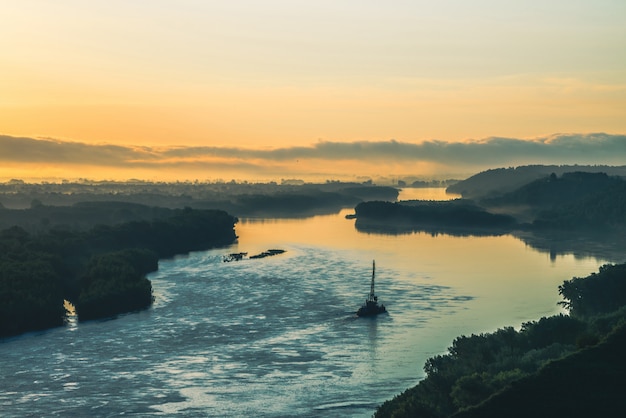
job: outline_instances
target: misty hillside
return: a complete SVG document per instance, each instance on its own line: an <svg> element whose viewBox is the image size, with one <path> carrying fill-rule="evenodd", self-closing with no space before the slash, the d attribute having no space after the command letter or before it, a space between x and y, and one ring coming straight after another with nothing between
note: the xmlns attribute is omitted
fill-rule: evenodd
<svg viewBox="0 0 626 418"><path fill-rule="evenodd" d="M514 190L497 196L473 200L461 199L445 202L436 202L406 201L393 203L372 201L360 203L356 206L357 229L367 231L385 229L397 229L400 224L412 230L422 230L426 227L435 228L463 227L473 229L474 233L484 228L522 229L527 230L567 229L607 231L607 227L622 229L626 227L626 181L621 177L595 172L566 172L559 176L554 173L548 174L518 187ZM510 181L514 171L502 169L491 171L488 177L493 184L497 183L500 176L504 179L501 183L514 184ZM533 172L530 167L526 167L523 171ZM524 174L516 179L526 178Z"/></svg>
<svg viewBox="0 0 626 418"><path fill-rule="evenodd" d="M496 197L515 190L531 182L548 176L553 173L558 176L568 172L606 173L611 176L617 176L626 177L626 166L593 166L565 165L561 166L553 165L530 165L516 167L492 169L479 173L450 186L446 190L450 193L460 194L465 198L476 199Z"/></svg>
<svg viewBox="0 0 626 418"><path fill-rule="evenodd" d="M626 181L620 178L601 173L573 172L564 174L559 177L554 173L541 179L530 182L514 191L495 198L489 198L481 200L481 204L489 208L504 207L525 207L527 212L532 214L535 226L546 227L576 227L621 226L626 225Z"/></svg>
<svg viewBox="0 0 626 418"><path fill-rule="evenodd" d="M600 226L617 227L622 227L626 226L626 181L620 181L600 191L592 192L585 196L568 204L559 205L555 205L552 209L540 212L535 222L535 226L542 227L557 227L561 228L584 227L590 227L595 228Z"/></svg>
<svg viewBox="0 0 626 418"><path fill-rule="evenodd" d="M327 213L335 213L344 208L353 207L361 201L372 200L396 200L399 192L396 188L365 183L330 182L322 184L305 184L299 185L268 183L193 183L189 182L165 183L156 183L136 181L124 182L93 182L30 184L17 179L6 183L0 183L0 210L5 210L0 220L0 226L25 225L47 218L45 223L56 222L67 224L81 223L84 218L96 217L95 211L104 211L102 223L110 224L115 222L137 220L131 212L137 212L138 205L173 209L187 207L202 209L221 209L240 217L254 216L301 217ZM59 207L82 205L77 211L81 212L79 221L64 213L69 211ZM106 206L111 208L111 213L107 212Z"/></svg>
<svg viewBox="0 0 626 418"><path fill-rule="evenodd" d="M496 204L521 205L527 205L544 208L571 203L593 195L605 193L609 189L625 183L620 177L610 177L606 173L584 172L563 173L559 178L555 173L531 182L513 191L496 198L488 198L481 201L489 206Z"/></svg>

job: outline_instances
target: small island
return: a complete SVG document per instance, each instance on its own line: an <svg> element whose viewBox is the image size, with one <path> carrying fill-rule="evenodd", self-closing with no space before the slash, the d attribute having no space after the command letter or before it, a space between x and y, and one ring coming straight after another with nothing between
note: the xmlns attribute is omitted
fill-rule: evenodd
<svg viewBox="0 0 626 418"><path fill-rule="evenodd" d="M271 249L248 257L248 259L259 259L273 256L285 253L286 251L282 249ZM237 253L230 253L223 256L223 262L229 262L245 260L248 255L248 252L239 252Z"/></svg>
<svg viewBox="0 0 626 418"><path fill-rule="evenodd" d="M495 233L509 232L517 225L516 219L511 216L503 214L493 214L469 201L458 199L450 201L411 201L393 202L373 201L360 203L355 207L356 229L365 232L400 232L417 230L436 231L479 231Z"/></svg>
<svg viewBox="0 0 626 418"><path fill-rule="evenodd" d="M622 177L601 172L565 172L560 175L553 173L523 183L529 171L519 168L511 172L507 170L476 175L449 188L456 191L471 190L460 198L448 201L370 201L358 203L355 208L355 213L345 217L349 219L356 218L355 228L363 232L388 233L393 234L420 231L435 233L449 233L455 235L488 235L508 233L524 234L531 233L540 239L547 234L576 231L587 236L596 233L618 235L626 231L626 180ZM497 174L504 176L506 181L496 190L493 185L499 178Z"/></svg>

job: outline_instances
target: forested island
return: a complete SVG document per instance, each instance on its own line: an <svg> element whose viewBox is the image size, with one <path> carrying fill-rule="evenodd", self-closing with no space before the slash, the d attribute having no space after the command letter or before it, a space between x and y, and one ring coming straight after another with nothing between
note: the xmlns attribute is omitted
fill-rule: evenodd
<svg viewBox="0 0 626 418"><path fill-rule="evenodd" d="M33 234L18 225L0 231L0 338L62 325L66 315L64 300L72 303L80 320L102 318L149 307L153 301L151 284L145 274L158 269L158 259L192 251L227 245L235 241L234 226L238 219L221 210L197 210L189 208L168 210L144 207L143 212L152 214L159 213L161 217L109 225L100 225L84 230L54 228Z"/></svg>
<svg viewBox="0 0 626 418"><path fill-rule="evenodd" d="M424 367L427 376L416 386L380 406L375 414L376 418L403 417L435 418L450 417L462 418L537 417L567 416L572 417L607 416L621 416L626 407L626 380L626 358L623 354L626 349L626 264L602 266L599 272L584 278L574 278L559 285L559 293L563 298L562 305L569 311L569 315L558 315L523 324L519 330L509 327L485 334L457 337L447 353L429 358Z"/></svg>
<svg viewBox="0 0 626 418"><path fill-rule="evenodd" d="M625 392L626 361L623 356L626 345L626 264L603 266L597 274L564 282L558 289L568 313L524 323L519 330L509 327L485 334L457 337L447 353L430 358L424 366L426 376L418 385L378 407L376 417L466 418L485 417L572 416L620 416L626 407ZM604 246L612 247L612 253L623 254L623 240L626 230L626 167L593 167L586 171L577 166L529 166L512 169L489 170L449 187L449 191L463 194L463 198L444 202L424 201L383 202L379 201L362 202L355 207L356 227L359 231L392 234L419 231L457 235L485 235L511 233L553 255L562 244L575 253L593 252Z"/></svg>
<svg viewBox="0 0 626 418"><path fill-rule="evenodd" d="M460 232L465 230L475 232L482 230L487 230L493 233L510 231L516 224L516 220L511 216L503 214L493 214L469 201L458 199L450 201L414 201L392 202L375 201L359 203L355 208L355 216L357 220L354 226L359 230L365 232L385 232L389 233L416 230L439 232L450 230Z"/></svg>
<svg viewBox="0 0 626 418"><path fill-rule="evenodd" d="M519 184L531 173L535 178L538 170L535 166L535 170L497 171L506 180L498 184L498 178L493 172L468 179L473 199L463 198L443 202L413 201L389 202L371 201L358 204L355 209L356 228L365 232L423 231L446 232L470 231L477 235L499 230L503 232L520 231L531 231L541 233L548 231L571 231L613 233L626 230L626 182L623 177L602 172L566 172L559 175L553 172L526 183ZM464 190L464 181L447 189ZM478 191L481 184L484 188L482 194Z"/></svg>

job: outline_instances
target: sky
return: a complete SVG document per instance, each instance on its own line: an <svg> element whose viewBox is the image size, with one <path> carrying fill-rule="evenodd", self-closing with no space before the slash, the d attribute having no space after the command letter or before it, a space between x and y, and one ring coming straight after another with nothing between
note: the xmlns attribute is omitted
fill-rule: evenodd
<svg viewBox="0 0 626 418"><path fill-rule="evenodd" d="M401 0L315 0L218 1L206 0L55 0L0 0L0 180L13 178L176 179L209 179L352 178L408 175L434 177L467 175L489 168L533 163L626 164L626 3L622 0L505 0L443 1Z"/></svg>

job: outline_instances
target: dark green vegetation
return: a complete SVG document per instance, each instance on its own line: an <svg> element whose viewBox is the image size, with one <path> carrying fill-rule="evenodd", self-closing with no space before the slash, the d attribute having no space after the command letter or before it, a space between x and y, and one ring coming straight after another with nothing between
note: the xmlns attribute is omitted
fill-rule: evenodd
<svg viewBox="0 0 626 418"><path fill-rule="evenodd" d="M464 417L545 417L560 416L577 417L600 416L621 416L626 406L626 358L623 354L626 348L626 264L603 266L600 271L585 278L575 278L564 283L559 290L564 299L563 304L570 309L570 316L558 315L523 324L519 332L509 327L492 333L457 337L446 354L436 356L428 360L425 366L426 378L416 386L382 405L376 413L376 417Z"/></svg>
<svg viewBox="0 0 626 418"><path fill-rule="evenodd" d="M221 209L238 217L302 217L325 213L335 213L344 208L352 207L364 200L396 200L399 191L392 187L371 185L371 182L360 183L329 182L322 184L303 184L299 185L267 183L201 183L197 182L157 183L136 181L132 182L83 182L55 184L30 184L15 180L7 183L0 183L0 209L40 209L43 213L36 218L38 223L29 222L28 216L17 213L4 213L0 218L0 229L19 224L31 229L40 229L52 224L59 224L73 228L82 226L89 221L90 214L95 216L101 205L121 205L103 214L101 223L110 224L135 220L144 213L137 213L130 204L137 204L163 208ZM75 220L64 215L62 207L80 204L84 213ZM83 202L95 202L86 207Z"/></svg>
<svg viewBox="0 0 626 418"><path fill-rule="evenodd" d="M623 395L626 391L626 358L622 355L626 347L626 265L601 267L600 272L583 279L575 278L558 287L570 316L560 315L524 324L519 331L509 327L489 334L462 336L455 339L447 354L433 357L425 365L426 378L418 385L379 407L376 417L436 417L621 416L626 405ZM582 167L533 166L514 169L489 170L448 188L450 192L462 193L465 198L447 202L366 202L356 206L357 229L368 232L397 233L416 231L438 233L483 235L513 232L531 245L550 251L551 256L566 251L582 254L604 252L603 245L613 246L613 251L623 256L623 239L626 228L626 180L618 175L626 175L626 167L590 167L588 172L581 172Z"/></svg>
<svg viewBox="0 0 626 418"><path fill-rule="evenodd" d="M622 166L616 167L612 166L546 165L532 165L510 168L503 168L491 169L472 176L467 179L458 182L447 187L448 192L462 195L465 199L481 199L495 197L511 192L533 181L548 177L553 173L557 176L561 176L565 173L574 172L601 173L605 173L611 176L617 176L626 177L626 166Z"/></svg>
<svg viewBox="0 0 626 418"><path fill-rule="evenodd" d="M513 191L494 198L484 199L480 201L483 206L494 209L512 207L524 208L527 217L533 219L533 228L538 229L555 229L621 227L626 225L626 181L619 177L611 177L604 173L573 172L564 174L560 177L552 174L527 184Z"/></svg>
<svg viewBox="0 0 626 418"><path fill-rule="evenodd" d="M30 232L37 233L47 232L54 229L77 230L88 230L97 225L114 225L126 222L143 221L149 221L160 218L166 218L172 215L172 209L157 207L152 207L140 204L123 202L79 202L69 206L49 206L35 200L30 208L22 209L0 209L0 229L8 228L14 226L19 226Z"/></svg>
<svg viewBox="0 0 626 418"><path fill-rule="evenodd" d="M149 221L135 221L112 225L100 225L86 231L54 229L39 233L30 233L18 226L0 231L0 337L62 325L65 317L64 299L74 304L80 320L106 317L147 307L152 303L151 283L144 275L157 269L159 258L230 244L235 240L234 225L238 220L225 212L216 210L195 210L187 208L167 211L170 216ZM150 213L156 210L145 207L145 212Z"/></svg>
<svg viewBox="0 0 626 418"><path fill-rule="evenodd" d="M565 172L559 176L554 171L526 183L522 183L552 167L534 166L515 169L492 170L468 179L473 199L459 199L447 202L433 202L405 201L394 204L386 202L365 202L356 206L357 228L369 232L373 231L390 233L418 231L458 233L462 228L477 235L485 234L487 229L521 233L531 231L539 236L528 238L541 242L541 233L559 231L584 231L586 235L597 233L623 234L626 229L626 182L623 177L611 176L602 172ZM626 171L626 167L617 167L607 171ZM480 195L479 186L485 187Z"/></svg>
<svg viewBox="0 0 626 418"><path fill-rule="evenodd" d="M234 228L235 218L225 211L241 216L277 216L296 217L335 212L368 199L397 199L398 192L396 188L375 186L370 183L289 184L209 183L92 182L88 181L38 184L30 184L17 180L0 184L0 265L0 336L14 335L31 330L43 329L63 324L65 312L62 301L67 300L74 304L80 320L105 317L146 307L152 303L151 283L144 277L148 272L156 270L158 258L230 244L236 239Z"/></svg>
<svg viewBox="0 0 626 418"><path fill-rule="evenodd" d="M388 230L395 227L399 231L416 229L434 231L443 231L447 229L471 229L510 230L516 223L514 218L507 215L490 213L468 201L458 200L438 202L434 201L412 201L396 203L377 201L359 203L354 210L357 218L356 227L362 231Z"/></svg>

